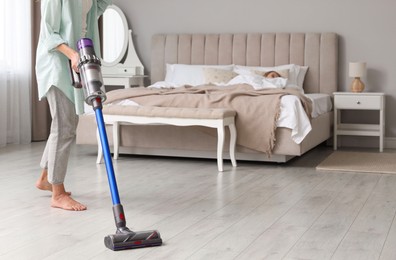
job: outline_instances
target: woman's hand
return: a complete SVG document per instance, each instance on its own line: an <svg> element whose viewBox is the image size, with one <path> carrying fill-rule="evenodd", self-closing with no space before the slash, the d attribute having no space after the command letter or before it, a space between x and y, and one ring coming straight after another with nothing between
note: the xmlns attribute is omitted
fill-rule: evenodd
<svg viewBox="0 0 396 260"><path fill-rule="evenodd" d="M79 73L79 67L78 69L79 60L80 56L79 58L79 53L75 51L71 54L71 57L69 58L71 62L71 66L74 71L78 73Z"/></svg>
<svg viewBox="0 0 396 260"><path fill-rule="evenodd" d="M61 44L57 46L57 50L64 54L71 62L71 66L74 71L78 73L79 71L78 65L79 63L79 53L65 44Z"/></svg>

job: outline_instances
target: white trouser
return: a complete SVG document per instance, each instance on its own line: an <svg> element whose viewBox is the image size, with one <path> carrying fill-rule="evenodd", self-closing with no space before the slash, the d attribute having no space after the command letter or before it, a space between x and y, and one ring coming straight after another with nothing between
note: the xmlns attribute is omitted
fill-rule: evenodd
<svg viewBox="0 0 396 260"><path fill-rule="evenodd" d="M48 181L52 184L60 184L64 182L67 169L68 160L72 144L73 144L76 133L76 129L78 122L78 117L76 114L74 104L56 87L52 86L48 91L46 95L49 104L52 120L50 133L41 161L40 166L48 170Z"/></svg>

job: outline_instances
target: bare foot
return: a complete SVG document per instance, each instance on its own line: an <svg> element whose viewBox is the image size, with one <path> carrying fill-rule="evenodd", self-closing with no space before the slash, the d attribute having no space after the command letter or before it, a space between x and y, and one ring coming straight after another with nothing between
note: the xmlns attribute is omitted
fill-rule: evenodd
<svg viewBox="0 0 396 260"><path fill-rule="evenodd" d="M50 191L52 192L52 184L48 182L47 175L47 171L48 170L44 169L41 174L39 178L36 182L36 187L41 190ZM70 196L71 194L71 192L66 192L66 194Z"/></svg>
<svg viewBox="0 0 396 260"><path fill-rule="evenodd" d="M86 206L78 202L73 199L65 192L65 188L63 183L58 183L60 184L53 184L52 187L52 194L51 205L52 207L61 208L67 210L80 211L85 210L88 208Z"/></svg>
<svg viewBox="0 0 396 260"><path fill-rule="evenodd" d="M51 204L52 207L59 208L67 210L80 211L85 210L88 208L86 206L78 202L71 198L68 194L64 193L52 197Z"/></svg>
<svg viewBox="0 0 396 260"><path fill-rule="evenodd" d="M53 192L52 191L52 185L46 180L42 180L40 179L36 181L36 187L41 190L45 190Z"/></svg>

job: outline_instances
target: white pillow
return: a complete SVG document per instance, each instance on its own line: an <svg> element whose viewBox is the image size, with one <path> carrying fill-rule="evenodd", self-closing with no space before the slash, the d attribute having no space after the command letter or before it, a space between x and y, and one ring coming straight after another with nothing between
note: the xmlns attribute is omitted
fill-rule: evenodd
<svg viewBox="0 0 396 260"><path fill-rule="evenodd" d="M153 84L146 87L149 88L175 88L182 87L181 85L177 85L170 82L164 81L158 81Z"/></svg>
<svg viewBox="0 0 396 260"><path fill-rule="evenodd" d="M227 83L233 78L238 75L238 74L233 71L234 70L229 70L214 68L202 68L204 74L205 80L205 84L223 84Z"/></svg>
<svg viewBox="0 0 396 260"><path fill-rule="evenodd" d="M195 86L204 84L208 84L210 82L206 82L204 73L203 68L214 68L226 70L233 71L235 65L198 65L176 64L166 64L166 74L165 81L181 86L184 85L190 85Z"/></svg>
<svg viewBox="0 0 396 260"><path fill-rule="evenodd" d="M287 87L294 87L299 88L302 92L303 90L303 84L308 67L307 66L303 66L292 64L285 64L287 65L282 65L273 67L269 67L249 66L245 66L235 65L234 71L239 74L249 74L256 73L253 71L261 71L265 72L270 71L278 71L287 70L289 71L288 78L288 83Z"/></svg>
<svg viewBox="0 0 396 260"><path fill-rule="evenodd" d="M297 81L297 85L301 88L303 89L303 86L305 78L307 72L309 67L307 66L299 66L299 70L300 69L298 74ZM297 64L296 66L298 66Z"/></svg>

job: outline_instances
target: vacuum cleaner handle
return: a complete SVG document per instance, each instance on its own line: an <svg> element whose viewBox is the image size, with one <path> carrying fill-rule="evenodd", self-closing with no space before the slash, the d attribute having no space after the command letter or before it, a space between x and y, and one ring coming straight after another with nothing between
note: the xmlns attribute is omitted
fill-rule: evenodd
<svg viewBox="0 0 396 260"><path fill-rule="evenodd" d="M72 69L71 62L71 60L69 60L69 69L71 80L72 86L79 89L82 88L81 80L80 78L80 74L76 72Z"/></svg>

